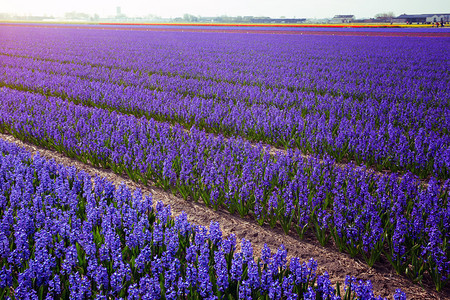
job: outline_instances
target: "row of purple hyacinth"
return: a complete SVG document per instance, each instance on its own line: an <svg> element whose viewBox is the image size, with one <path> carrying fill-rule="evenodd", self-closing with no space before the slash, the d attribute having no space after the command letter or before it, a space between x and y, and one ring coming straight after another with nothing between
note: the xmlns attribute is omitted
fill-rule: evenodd
<svg viewBox="0 0 450 300"><path fill-rule="evenodd" d="M447 57L441 50L446 41L438 38L432 46L422 47L423 39L354 38L348 37L283 37L282 41L274 37L256 35L251 37L214 35L214 42L199 34L171 34L130 32L90 31L81 37L76 30L70 38L63 33L45 30L32 30L37 36L23 35L29 31L14 29L15 36L5 36L5 45L1 48L3 53L44 58L31 63L27 60L22 62L35 68L40 65L49 71L55 70L69 75L56 89L87 101L113 102L118 106L166 120L171 120L225 134L239 134L247 138L279 145L299 147L304 151L331 155L339 161L345 157L382 169L409 170L423 177L433 174L441 178L449 177L450 154L448 128L450 124L448 100L450 93L447 77L448 71L441 62ZM158 91L146 91L132 86L123 91L123 87L104 83L77 83L76 91L71 90L71 81L79 79L75 75L136 85L150 85ZM52 52L45 50L41 43L32 44L38 36L49 38L43 43L53 43ZM266 101L280 107L301 104L303 109L297 108L290 112L273 107L268 109ZM40 75L37 86L53 91L56 83L51 79L40 82ZM30 74L21 73L16 84L23 84L23 79ZM302 89L325 95L312 95L297 90ZM339 48L324 46L330 40ZM100 37L103 51L97 51ZM177 92L186 93L191 97L181 97ZM217 103L217 98L224 98L226 103ZM258 104L248 109L248 102ZM276 41L277 48L273 46L269 41ZM259 49L248 54L248 49ZM191 95L199 95L208 99L198 98Z"/></svg>
<svg viewBox="0 0 450 300"><path fill-rule="evenodd" d="M30 154L13 144L0 140L0 184L1 188L0 205L0 298L5 299L183 299L301 299L376 299L370 281L364 282L347 276L342 298L339 287L334 288L326 272L322 275L317 274L317 263L312 259L305 264L293 257L287 265L287 253L282 245L274 255L266 245L259 258L255 258L251 243L242 239L241 253L236 251L236 240L233 234L224 240L218 223L212 222L210 228L189 224L185 212L173 219L169 207L160 202L153 208L151 195L143 196L138 189L133 193L124 185L116 187L106 180L98 177L93 181L85 172L78 173L74 167L69 168ZM393 299L406 299L406 295L397 289Z"/></svg>
<svg viewBox="0 0 450 300"><path fill-rule="evenodd" d="M223 207L242 216L251 215L261 224L280 225L286 233L295 229L301 238L307 232L315 234L320 243L326 245L331 237L341 250L354 256L362 256L370 266L374 265L381 255L385 256L399 273L404 273L419 281L425 276L430 276L439 291L447 283L450 273L450 250L447 241L449 237L450 205L448 201L450 180L441 184L432 178L427 187L420 186L417 178L408 173L400 179L396 174L381 176L368 173L366 169L349 166L344 169L335 166L335 162L328 158L323 163L313 158L306 161L298 151L290 151L272 156L261 145L254 147L246 140L216 138L194 128L188 133L181 127L112 112L103 109L86 107L55 98L4 88L0 93L0 127L2 131L10 133L17 137L96 165L108 168L119 174L127 173L131 179L145 183L151 181L184 197L203 201L212 208Z"/></svg>
<svg viewBox="0 0 450 300"><path fill-rule="evenodd" d="M148 93L147 89L156 90L155 95L159 92L175 92L171 96L177 99L177 94L221 101L226 103L230 102L239 107L259 104L265 107L275 106L281 110L295 108L294 112L303 116L309 114L317 115L318 112L334 115L336 119L346 118L350 120L353 113L356 121L360 120L373 119L378 128L385 123L392 123L406 131L423 128L429 131L434 130L439 135L448 133L449 121L444 118L446 101L439 103L432 101L432 94L413 103L408 99L385 99L381 101L373 99L353 99L352 97L334 96L326 93L322 95L298 90L291 91L285 87L261 87L228 82L216 81L212 79L190 78L173 74L148 73L148 77L139 70L127 70L110 68L100 65L96 66L73 63L62 61L50 61L33 57L10 56L6 55L2 59L1 64L5 67L12 68L11 72L17 71L24 74L28 78L35 76L42 77L51 82L48 73L61 76L68 76L71 80L78 81L82 80L106 82L113 84L105 86L100 93L93 86L85 83L87 90L92 90L93 95L113 96L119 88L115 85L120 85L126 87L131 86ZM46 86L42 83L38 88L45 90ZM23 73L27 70L34 74Z"/></svg>
<svg viewBox="0 0 450 300"><path fill-rule="evenodd" d="M188 75L165 73L161 71L154 71L117 68L105 66L99 63L94 65L68 61L16 55L1 52L2 58L1 64L5 67L16 68L22 68L54 74L73 76L96 81L109 82L126 86L133 86L169 92L175 92L186 95L197 96L208 99L212 98L216 100L227 101L233 100L246 105L263 104L283 109L297 108L306 109L306 113L321 110L328 111L330 107L322 107L319 105L326 105L338 95L338 100L342 100L343 95L332 91L319 91L315 88L316 95L312 90L304 91L302 87L268 86L262 86L217 80L214 78L192 77ZM434 94L430 94L425 97L420 97L414 101L416 105L411 105L411 99L403 97L382 97L384 101L377 100L391 106L395 100L398 105L397 110L404 120L398 121L399 125L409 128L425 127L429 130L441 131L446 129L436 119L442 117L442 109L445 105L445 101L431 101L440 98ZM357 110L360 120L367 117L384 119L388 112L383 111L378 115L372 112L375 99L349 96L351 102L341 105L346 109L349 105L351 110ZM315 97L317 102L315 106L308 103L311 97ZM370 106L363 110L361 102ZM348 112L338 116L338 118L346 116ZM414 118L418 114L421 118Z"/></svg>
<svg viewBox="0 0 450 300"><path fill-rule="evenodd" d="M2 28L4 45L0 47L2 53L34 57L130 70L138 70L143 74L147 72L158 72L183 75L196 78L210 78L219 81L277 87L306 87L322 91L336 92L355 95L373 95L377 98L407 98L413 100L420 100L426 96L442 101L450 93L445 74L449 71L441 62L449 56L442 50L448 44L448 39L435 39L431 45L426 39L322 36L286 36L238 34L234 35L191 33L175 33L99 30L81 30L69 28L62 30L23 28Z"/></svg>
<svg viewBox="0 0 450 300"><path fill-rule="evenodd" d="M242 136L249 139L287 147L297 147L305 152L332 155L339 162L343 159L355 159L358 164L374 165L379 169L408 170L425 177L433 174L441 178L448 178L450 167L450 135L440 127L447 125L428 110L429 116L436 123L425 121L425 124L414 124L407 128L400 124L412 124L405 121L402 116L417 115L407 111L413 105L406 105L401 114L387 102L370 104L366 102L358 105L369 113L361 116L361 111L355 110L349 111L352 106L350 98L320 96L303 97L304 108L285 110L261 104L255 104L249 107L242 101L234 100L220 101L190 96L171 91L153 90L136 86L125 86L105 81L94 81L76 76L55 74L24 68L4 68L4 73L0 75L1 85L27 90L38 91L46 95L59 95L78 103L110 109L160 120L177 122L189 127L195 125L210 132ZM381 111L381 118L372 118ZM423 107L420 115L426 115ZM435 110L444 111L439 108Z"/></svg>

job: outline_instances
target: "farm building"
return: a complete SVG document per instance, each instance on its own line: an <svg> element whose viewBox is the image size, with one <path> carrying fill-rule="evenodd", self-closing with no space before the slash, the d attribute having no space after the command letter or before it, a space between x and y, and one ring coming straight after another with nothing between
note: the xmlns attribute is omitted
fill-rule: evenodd
<svg viewBox="0 0 450 300"><path fill-rule="evenodd" d="M450 22L450 13L445 13L447 14L419 14L413 15L403 14L393 19L394 22L401 23L418 23L422 24L438 22L443 22L445 23Z"/></svg>
<svg viewBox="0 0 450 300"><path fill-rule="evenodd" d="M330 21L330 23L336 23L334 24L343 23L351 23L355 20L355 16L353 15L335 15Z"/></svg>
<svg viewBox="0 0 450 300"><path fill-rule="evenodd" d="M450 13L448 14L437 14L431 15L426 19L427 23L432 22L442 22L447 23L445 22L450 22Z"/></svg>

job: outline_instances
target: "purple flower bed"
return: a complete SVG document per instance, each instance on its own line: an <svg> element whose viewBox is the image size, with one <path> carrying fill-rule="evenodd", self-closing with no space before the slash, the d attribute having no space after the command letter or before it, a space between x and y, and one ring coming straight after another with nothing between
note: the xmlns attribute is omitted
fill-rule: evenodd
<svg viewBox="0 0 450 300"><path fill-rule="evenodd" d="M213 208L223 207L234 213L253 216L260 224L280 225L286 233L295 229L301 238L308 231L314 234L323 246L332 238L341 250L349 253L353 256L362 256L370 266L374 265L381 255L385 256L399 273L403 273L418 281L424 276L431 278L439 291L447 283L450 272L450 250L447 242L449 235L450 206L448 201L450 181L441 184L432 178L427 186L422 186L415 175L407 174L400 179L397 174L378 176L350 165L345 168L337 167L332 159L328 158L323 162L313 158L305 160L298 151L290 151L272 156L261 146L253 147L250 143L240 139L225 140L221 137L214 137L194 128L188 133L178 126L172 127L168 124L75 104L56 98L4 88L0 93L0 129L35 144L54 149L83 161L111 169L120 174L127 173L133 180L145 183L151 181L188 199L200 201Z"/></svg>
<svg viewBox="0 0 450 300"><path fill-rule="evenodd" d="M160 120L180 123L188 127L195 126L210 132L241 136L245 138L288 148L294 147L320 156L330 155L338 161L353 160L357 163L400 172L409 171L422 177L436 176L442 179L450 177L450 121L448 69L444 62L448 60L448 38L437 38L428 44L428 39L359 37L234 35L190 33L126 32L91 30L66 30L2 28L5 33L1 47L3 71L0 75L1 85L64 97L74 102L102 107ZM38 38L49 45L34 44Z"/></svg>
<svg viewBox="0 0 450 300"><path fill-rule="evenodd" d="M151 195L144 196L138 189L133 193L124 185L117 187L103 178L91 178L85 173L46 160L38 156L32 158L29 153L14 145L0 139L0 299L107 299L111 298L144 299L368 299L376 299L370 281L364 282L351 277L346 278L342 297L330 281L326 272L322 275L317 274L317 263L313 260L301 263L298 258L292 258L287 265L286 251L282 245L273 255L268 247L263 248L260 258L255 256L250 241L242 240L241 252L236 251L236 240L234 236L223 238L218 223L212 222L210 228L190 224L185 213L173 218L169 207L160 202L153 206ZM405 293L397 289L394 299L406 299Z"/></svg>

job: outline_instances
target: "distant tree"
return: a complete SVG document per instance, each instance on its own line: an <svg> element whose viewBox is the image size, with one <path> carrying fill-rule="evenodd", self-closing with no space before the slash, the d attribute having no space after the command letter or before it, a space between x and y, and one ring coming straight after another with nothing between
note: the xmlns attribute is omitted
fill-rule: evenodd
<svg viewBox="0 0 450 300"><path fill-rule="evenodd" d="M187 22L197 22L198 20L199 19L195 16L190 14L184 14L183 16L183 20Z"/></svg>
<svg viewBox="0 0 450 300"><path fill-rule="evenodd" d="M8 20L13 18L10 14L6 13L0 13L0 19L3 20Z"/></svg>
<svg viewBox="0 0 450 300"><path fill-rule="evenodd" d="M144 19L151 20L160 20L161 18L160 16L153 14L146 14L148 15L144 16Z"/></svg>
<svg viewBox="0 0 450 300"><path fill-rule="evenodd" d="M395 18L395 14L392 12L385 12L383 13L379 13L375 15L375 18L380 21L385 22L392 22L392 19Z"/></svg>
<svg viewBox="0 0 450 300"><path fill-rule="evenodd" d="M233 21L233 18L226 15L222 15L218 17L217 16L217 20L220 22L228 23Z"/></svg>
<svg viewBox="0 0 450 300"><path fill-rule="evenodd" d="M77 20L89 20L90 18L90 16L88 14L74 11L70 12L65 13L65 17L66 19Z"/></svg>

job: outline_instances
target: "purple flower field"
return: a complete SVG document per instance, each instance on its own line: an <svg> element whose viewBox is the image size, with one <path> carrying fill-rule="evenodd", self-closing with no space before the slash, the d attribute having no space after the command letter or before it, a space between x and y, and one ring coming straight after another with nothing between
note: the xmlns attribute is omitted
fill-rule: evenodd
<svg viewBox="0 0 450 300"><path fill-rule="evenodd" d="M327 153L339 162L351 160L380 170L409 171L424 178L432 175L439 178L448 178L450 165L450 113L448 100L450 96L448 55L449 38L432 39L433 44L422 38L397 38L252 35L250 39L244 34L171 33L120 31L67 29L60 31L49 29L12 28L4 32L4 41L0 47L3 71L0 75L0 85L47 95L53 95L78 103L181 124L188 127L196 126L208 132L242 136L247 139L287 148L296 148L308 153L321 156Z"/></svg>
<svg viewBox="0 0 450 300"><path fill-rule="evenodd" d="M450 179L450 69L449 38L326 36L123 31L68 28L62 29L0 26L0 131L98 167L108 168L139 183L159 186L187 200L200 201L215 210L222 208L263 225L280 226L286 234L294 232L301 238L310 233L324 246L335 245L338 250L363 259L371 267L383 260L415 282L431 281L439 292L448 286L450 271ZM297 258L287 263L283 247L276 254L264 253L254 260L250 241L242 241L242 252L234 253L235 240L222 239L217 223L206 229L170 217L170 209L159 202L154 209L150 196L146 197L98 178L93 185L89 176L30 155L10 144L0 143L1 209L0 297L68 298L189 299L298 299L375 299L371 285L348 277L344 294L338 294L326 275L316 275L314 260L302 265ZM394 299L406 297L399 290Z"/></svg>
<svg viewBox="0 0 450 300"><path fill-rule="evenodd" d="M293 299L318 297L322 299L375 299L370 282L359 281L352 277L345 278L345 293L340 297L331 283L326 272L322 275L317 274L317 263L312 259L305 263L294 257L287 266L286 252L282 245L275 254L265 247L260 257L254 256L250 241L242 240L241 252L236 252L236 240L234 236L224 239L217 223L212 222L210 228L190 224L183 214L173 219L169 208L160 202L153 206L151 195L143 196L139 190L133 193L125 186L116 187L100 177L93 180L89 176L38 157L32 158L27 152L16 146L0 140L0 180L3 193L0 199L0 246L0 299L104 299L124 297L128 299L254 299ZM398 290L394 296L403 299L404 293Z"/></svg>

